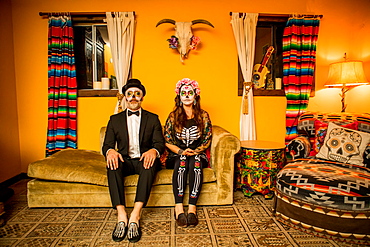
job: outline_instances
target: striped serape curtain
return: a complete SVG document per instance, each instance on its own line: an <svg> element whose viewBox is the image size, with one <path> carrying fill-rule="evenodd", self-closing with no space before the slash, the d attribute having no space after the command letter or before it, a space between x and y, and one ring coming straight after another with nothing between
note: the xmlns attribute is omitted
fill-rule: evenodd
<svg viewBox="0 0 370 247"><path fill-rule="evenodd" d="M73 30L70 16L49 16L48 43L48 126L46 150L46 157L60 150L68 148L77 148L77 138L76 134L77 126L76 116L77 100L77 87L75 65L73 41Z"/></svg>
<svg viewBox="0 0 370 247"><path fill-rule="evenodd" d="M293 139L298 136L297 126L298 118L307 108L314 78L314 74L316 58L316 45L318 36L320 20L316 18L291 18L288 21L284 30L283 41L283 80L284 88L287 100L286 121L286 132L285 143L287 144Z"/></svg>

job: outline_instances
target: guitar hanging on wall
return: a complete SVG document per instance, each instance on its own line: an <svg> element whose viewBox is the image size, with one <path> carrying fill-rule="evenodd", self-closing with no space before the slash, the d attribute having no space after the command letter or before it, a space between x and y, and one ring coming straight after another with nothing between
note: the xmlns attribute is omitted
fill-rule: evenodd
<svg viewBox="0 0 370 247"><path fill-rule="evenodd" d="M261 64L256 64L253 68L252 81L254 85L255 88L261 88L265 86L266 75L271 71L268 71L268 70L266 65L272 54L274 50L273 46L271 46L267 49L266 53L263 58Z"/></svg>

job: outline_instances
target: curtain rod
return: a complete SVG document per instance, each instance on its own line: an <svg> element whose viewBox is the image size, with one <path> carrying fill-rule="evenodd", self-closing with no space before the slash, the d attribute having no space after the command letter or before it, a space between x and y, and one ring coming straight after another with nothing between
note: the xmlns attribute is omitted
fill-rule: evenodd
<svg viewBox="0 0 370 247"><path fill-rule="evenodd" d="M300 17L317 18L322 18L323 16L324 15L319 15L303 14L277 14L263 13L259 13L259 16L262 17L283 17L287 18L294 17ZM241 15L244 13L240 12L239 11L239 15ZM230 12L230 16L231 16L233 12Z"/></svg>
<svg viewBox="0 0 370 247"><path fill-rule="evenodd" d="M62 12L64 11L59 12L55 11L57 12L39 12L39 16L46 18L53 14L68 14L74 17L88 17L86 18L93 17L106 17L106 12ZM135 12L132 13L135 15ZM109 12L111 11L106 11ZM114 13L113 11L112 13Z"/></svg>

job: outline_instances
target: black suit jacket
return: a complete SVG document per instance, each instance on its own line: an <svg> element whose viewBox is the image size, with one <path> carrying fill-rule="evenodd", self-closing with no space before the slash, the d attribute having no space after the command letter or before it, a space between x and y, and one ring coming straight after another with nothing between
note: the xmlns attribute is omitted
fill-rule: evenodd
<svg viewBox="0 0 370 247"><path fill-rule="evenodd" d="M107 126L104 142L102 149L102 153L106 156L107 150L111 148L115 150L117 144L118 151L123 157L128 157L129 143L129 139L127 125L127 116L126 109L122 112L111 116ZM141 112L141 117L139 138L140 148L140 153L142 154L150 149L154 148L159 151L161 155L164 151L165 147L161 124L157 115L142 109Z"/></svg>

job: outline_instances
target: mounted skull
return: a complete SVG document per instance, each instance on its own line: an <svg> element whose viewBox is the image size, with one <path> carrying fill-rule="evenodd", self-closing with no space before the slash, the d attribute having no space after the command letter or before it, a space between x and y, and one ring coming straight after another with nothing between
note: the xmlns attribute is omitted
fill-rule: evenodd
<svg viewBox="0 0 370 247"><path fill-rule="evenodd" d="M156 27L164 23L169 23L175 25L175 29L176 31L175 36L176 37L172 36L174 39L178 39L179 44L177 44L171 48L177 48L180 54L180 59L183 63L183 59L186 58L186 57L188 53L191 48L191 44L193 37L191 26L195 24L199 24L201 23L214 27L209 21L202 19L198 19L194 20L191 22L176 22L175 20L169 19L163 19L157 23ZM171 39L169 40L171 44Z"/></svg>

